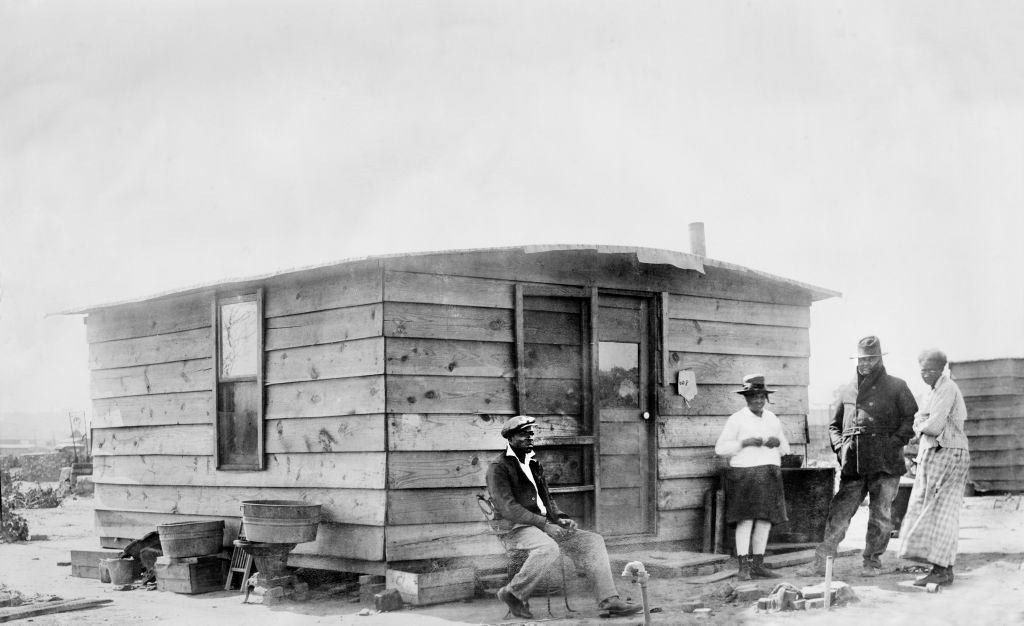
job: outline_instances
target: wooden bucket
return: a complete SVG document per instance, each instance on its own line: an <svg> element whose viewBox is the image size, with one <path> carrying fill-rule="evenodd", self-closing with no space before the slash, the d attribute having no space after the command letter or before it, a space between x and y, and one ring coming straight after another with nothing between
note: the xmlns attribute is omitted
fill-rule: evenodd
<svg viewBox="0 0 1024 626"><path fill-rule="evenodd" d="M223 542L224 524L223 520L198 522L183 522L160 524L157 528L163 555L173 558L180 558L202 556L216 554L221 551Z"/></svg>
<svg viewBox="0 0 1024 626"><path fill-rule="evenodd" d="M105 569L108 574L110 582L115 586L120 586L130 584L134 578L134 559L130 557L127 558L101 559L100 564L101 569Z"/></svg>
<svg viewBox="0 0 1024 626"><path fill-rule="evenodd" d="M310 504L303 501L273 500L242 501L241 505L245 536L248 541L266 543L301 543L315 540L320 519L321 504Z"/></svg>

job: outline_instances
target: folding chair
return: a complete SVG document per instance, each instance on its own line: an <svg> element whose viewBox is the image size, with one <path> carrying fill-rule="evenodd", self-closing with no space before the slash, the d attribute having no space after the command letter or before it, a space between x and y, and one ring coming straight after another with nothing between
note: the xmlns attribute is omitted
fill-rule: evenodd
<svg viewBox="0 0 1024 626"><path fill-rule="evenodd" d="M489 494L477 494L478 505L489 524L493 532L506 550L507 564L506 571L507 575L506 584L510 583L528 557L529 551L509 547L504 538L508 533L497 525L493 502ZM568 589L566 581L564 558L560 554L559 561L561 568L561 574L564 605L569 613L575 613L568 602ZM551 587L548 583L544 585L548 613L550 617L555 618L551 608ZM505 620L511 616L511 609L506 613Z"/></svg>
<svg viewBox="0 0 1024 626"><path fill-rule="evenodd" d="M239 590L247 590L247 582L252 574L253 564L253 557L245 553L240 547L235 546L233 550L230 565L227 575L224 590L232 590L234 575L239 572L242 576L239 586ZM240 523L239 533L237 539L245 541L245 537L243 523ZM248 590L245 596L248 597Z"/></svg>

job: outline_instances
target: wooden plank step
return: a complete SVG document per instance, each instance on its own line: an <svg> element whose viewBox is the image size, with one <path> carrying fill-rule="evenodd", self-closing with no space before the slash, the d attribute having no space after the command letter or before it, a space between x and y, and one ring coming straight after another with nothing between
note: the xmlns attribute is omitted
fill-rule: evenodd
<svg viewBox="0 0 1024 626"><path fill-rule="evenodd" d="M111 599L72 599L42 603L36 603L24 606L0 609L0 622L5 622L44 615L85 609L112 603Z"/></svg>
<svg viewBox="0 0 1024 626"><path fill-rule="evenodd" d="M771 569L778 569L791 566L804 564L813 561L815 553L814 548L801 551L767 556L764 561L765 565ZM837 557L842 557L856 554L861 551L857 549L842 549L837 552Z"/></svg>
<svg viewBox="0 0 1024 626"><path fill-rule="evenodd" d="M731 559L729 555L682 551L642 550L635 550L627 552L618 552L609 555L613 572L621 572L627 563L634 561L641 561L651 576L661 578L674 578L712 574L726 566Z"/></svg>

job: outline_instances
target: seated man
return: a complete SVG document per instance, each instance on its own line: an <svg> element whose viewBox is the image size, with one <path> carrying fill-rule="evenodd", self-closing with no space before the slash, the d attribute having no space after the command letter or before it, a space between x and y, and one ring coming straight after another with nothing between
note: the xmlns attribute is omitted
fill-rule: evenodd
<svg viewBox="0 0 1024 626"><path fill-rule="evenodd" d="M594 588L599 610L606 611L613 616L631 615L642 611L643 605L621 601L613 580L604 539L598 534L578 529L576 522L561 513L550 496L541 465L534 459L533 444L535 418L521 415L509 419L500 431L507 440L507 449L493 460L487 472L487 483L495 509L495 521L503 533L501 537L506 549L527 550L528 556L514 578L497 592L498 598L505 602L514 616L532 619L528 604L529 597L548 569L557 562L562 551L576 563L577 570L586 574Z"/></svg>

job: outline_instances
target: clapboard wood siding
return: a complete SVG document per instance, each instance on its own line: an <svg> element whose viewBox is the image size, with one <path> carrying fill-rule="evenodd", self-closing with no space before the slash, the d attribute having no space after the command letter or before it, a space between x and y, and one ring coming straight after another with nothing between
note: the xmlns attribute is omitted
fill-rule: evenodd
<svg viewBox="0 0 1024 626"><path fill-rule="evenodd" d="M141 485L131 486L96 484L95 508L111 510L199 515L238 516L242 501L255 500L287 500L321 504L321 518L326 521L368 525L383 525L385 520L385 491L372 489L335 489L300 487L231 487L211 486L189 487L177 485Z"/></svg>
<svg viewBox="0 0 1024 626"><path fill-rule="evenodd" d="M671 351L726 354L809 357L809 333L807 329L788 327L691 320L682 320L670 319L667 324L667 348Z"/></svg>
<svg viewBox="0 0 1024 626"><path fill-rule="evenodd" d="M383 322L383 311L381 302L372 304L300 314L271 317L266 320L265 350L275 350L303 346L310 346L364 338L382 336Z"/></svg>
<svg viewBox="0 0 1024 626"><path fill-rule="evenodd" d="M708 490L716 488L717 480L713 477L701 477L697 478L681 478L661 480L657 486L658 510L678 510L699 508L703 506L704 493Z"/></svg>
<svg viewBox="0 0 1024 626"><path fill-rule="evenodd" d="M695 297L673 294L668 298L667 309L670 318L677 319L700 320L735 323L809 328L809 307L800 306L741 301L732 299Z"/></svg>
<svg viewBox="0 0 1024 626"><path fill-rule="evenodd" d="M265 316L269 318L373 304L381 302L383 290L381 272L376 262L351 268L340 268L318 272L319 276L312 278L281 277L267 286L264 304Z"/></svg>
<svg viewBox="0 0 1024 626"><path fill-rule="evenodd" d="M266 390L266 419L275 419L382 413L385 411L384 400L384 375L277 384L268 386Z"/></svg>
<svg viewBox="0 0 1024 626"><path fill-rule="evenodd" d="M514 282L502 280L490 280L451 275L386 271L384 275L384 300L390 302L401 302L509 309L513 307Z"/></svg>
<svg viewBox="0 0 1024 626"><path fill-rule="evenodd" d="M442 305L386 302L384 306L384 333L386 337L412 337L436 339L452 339L511 342L513 338L512 310Z"/></svg>
<svg viewBox="0 0 1024 626"><path fill-rule="evenodd" d="M212 329L208 326L200 328L164 334L109 341L93 344L90 349L89 363L92 370L119 368L207 358L212 356L213 348Z"/></svg>
<svg viewBox="0 0 1024 626"><path fill-rule="evenodd" d="M387 339L385 359L388 375L457 376L469 376L512 377L515 371L513 351L514 347L511 343L452 340L420 339L391 337Z"/></svg>
<svg viewBox="0 0 1024 626"><path fill-rule="evenodd" d="M266 430L266 448L268 453L319 453L373 451L384 451L385 445L384 414L379 414L320 417L315 418L268 420Z"/></svg>
<svg viewBox="0 0 1024 626"><path fill-rule="evenodd" d="M968 479L978 491L1003 490L1024 491L1024 359L1008 358L950 363L950 372L964 395L968 415L965 424L971 459Z"/></svg>
<svg viewBox="0 0 1024 626"><path fill-rule="evenodd" d="M699 385L713 384L736 385L746 375L752 373L764 373L768 377L771 387L782 385L807 386L809 382L809 370L808 359L802 357L780 356L717 354L672 351L667 354L666 381L673 384L677 379L679 370L692 370Z"/></svg>
<svg viewBox="0 0 1024 626"><path fill-rule="evenodd" d="M501 545L485 522L456 524L429 524L389 526L386 536L386 553L388 559L398 561L496 554L502 551Z"/></svg>
<svg viewBox="0 0 1024 626"><path fill-rule="evenodd" d="M486 492L482 487L463 488L417 489L390 489L387 495L387 524L404 525L431 523L466 523L479 522L484 518L477 496Z"/></svg>
<svg viewBox="0 0 1024 626"><path fill-rule="evenodd" d="M292 487L300 485L312 488L364 489L384 489L386 476L386 454L382 452L339 453L268 454L265 470L248 472L230 471L217 471L213 456L155 456L140 455L95 457L93 465L93 479L96 484L204 486L243 487Z"/></svg>
<svg viewBox="0 0 1024 626"><path fill-rule="evenodd" d="M708 416L686 417L667 416L658 421L658 435L659 447L668 448L701 447L714 446L721 434L728 416ZM806 415L784 415L777 415L790 444L807 444Z"/></svg>
<svg viewBox="0 0 1024 626"><path fill-rule="evenodd" d="M474 450L499 449L504 445L500 433L501 428L509 415L476 414L472 415L456 414L393 413L388 415L387 443L390 451ZM575 434L577 428L575 420L545 420L543 429L538 430L549 436Z"/></svg>
<svg viewBox="0 0 1024 626"><path fill-rule="evenodd" d="M698 394L688 405L682 396L678 395L674 386L660 387L656 390L659 410L662 415L705 416L728 415L743 408L742 397L734 393L739 387L739 383L728 385L701 385L698 380ZM806 414L808 404L806 387L781 386L769 385L778 391L772 395L771 411L777 414Z"/></svg>
<svg viewBox="0 0 1024 626"><path fill-rule="evenodd" d="M198 424L213 424L213 393L209 390L193 392L158 394L101 399L95 399L92 403L93 417L92 422L93 428L98 429L128 426L148 426Z"/></svg>
<svg viewBox="0 0 1024 626"><path fill-rule="evenodd" d="M493 377L450 377L402 376L387 376L387 412L452 413L478 414L483 413L514 413L514 383L512 379Z"/></svg>
<svg viewBox="0 0 1024 626"><path fill-rule="evenodd" d="M213 364L210 358L192 360L133 367L94 370L91 374L92 399L210 390L213 385Z"/></svg>
<svg viewBox="0 0 1024 626"><path fill-rule="evenodd" d="M338 378L350 378L384 373L384 337L372 337L332 343L296 347L266 352L266 384L313 381Z"/></svg>
<svg viewBox="0 0 1024 626"><path fill-rule="evenodd" d="M91 344L108 341L166 334L211 327L211 301L212 293L204 293L154 302L131 304L92 313L87 318L87 341Z"/></svg>
<svg viewBox="0 0 1024 626"><path fill-rule="evenodd" d="M94 457L117 455L151 455L202 456L214 454L213 424L186 424L188 425L140 426L106 429L93 429L93 440L92 449Z"/></svg>

